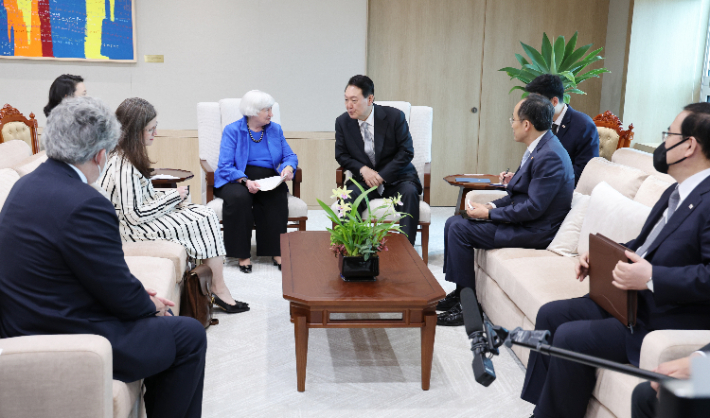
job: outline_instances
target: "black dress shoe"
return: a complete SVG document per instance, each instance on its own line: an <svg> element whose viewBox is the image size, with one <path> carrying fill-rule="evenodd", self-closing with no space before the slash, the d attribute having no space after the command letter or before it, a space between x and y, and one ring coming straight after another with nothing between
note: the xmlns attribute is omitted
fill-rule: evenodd
<svg viewBox="0 0 710 418"><path fill-rule="evenodd" d="M228 313L232 314L233 313L238 313L248 311L251 309L246 302L235 301L235 304L231 305L228 304L219 298L217 295L213 294L214 302L216 305Z"/></svg>
<svg viewBox="0 0 710 418"><path fill-rule="evenodd" d="M279 268L280 272L282 267L281 264L276 262L276 261L272 259L274 266L278 266L278 270Z"/></svg>
<svg viewBox="0 0 710 418"><path fill-rule="evenodd" d="M455 291L450 292L445 298L439 301L436 307L436 310L441 311L447 311L456 305L460 303L460 297L458 293L457 295Z"/></svg>
<svg viewBox="0 0 710 418"><path fill-rule="evenodd" d="M437 325L446 326L460 326L464 325L462 309L460 302L447 311L438 315L437 320Z"/></svg>
<svg viewBox="0 0 710 418"><path fill-rule="evenodd" d="M252 266L251 264L249 265L239 265L239 269L244 273L246 273L248 274L252 273Z"/></svg>

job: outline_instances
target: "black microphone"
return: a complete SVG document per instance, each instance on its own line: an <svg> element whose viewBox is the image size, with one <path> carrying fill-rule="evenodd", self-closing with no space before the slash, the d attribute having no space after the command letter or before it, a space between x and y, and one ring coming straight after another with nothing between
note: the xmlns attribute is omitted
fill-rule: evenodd
<svg viewBox="0 0 710 418"><path fill-rule="evenodd" d="M486 336L483 325L483 322L478 307L478 303L474 291L470 288L463 288L460 293L460 297L462 308L464 323L467 334L471 340L471 349L474 354L472 365L475 379L478 383L486 387L490 385L496 378L492 360L485 355L485 349L488 345L487 339L491 336Z"/></svg>

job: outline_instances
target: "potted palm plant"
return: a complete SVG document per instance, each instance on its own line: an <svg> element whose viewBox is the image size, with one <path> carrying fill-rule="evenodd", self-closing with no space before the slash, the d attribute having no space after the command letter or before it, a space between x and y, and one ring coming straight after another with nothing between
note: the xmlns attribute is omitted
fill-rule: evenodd
<svg viewBox="0 0 710 418"><path fill-rule="evenodd" d="M373 210L370 205L369 195L377 186L365 190L356 180L350 179L362 192L352 204L344 202L352 192L344 187L335 189L332 197L337 199L337 215L324 201L318 200L319 205L325 210L334 227L327 229L330 233L331 250L337 258L341 277L344 281L374 281L379 273L379 261L378 252L387 250L387 235L394 232L403 233L397 223L386 221L387 217L394 215L395 219L411 215L394 210L396 206L401 206L401 195L391 198L385 198L384 203ZM360 213L352 208L357 208L364 199L368 208L367 217L363 219ZM381 213L380 217L375 215Z"/></svg>
<svg viewBox="0 0 710 418"><path fill-rule="evenodd" d="M499 70L507 73L513 79L518 79L525 85L538 76L544 74L554 74L560 76L565 87L564 102L570 104L570 93L586 95L586 93L578 88L579 83L591 78L598 78L601 74L611 72L605 68L593 69L582 73L585 67L604 58L598 55L603 49L601 47L587 54L592 44L576 48L578 32L575 33L566 45L564 36L558 36L553 46L545 32L543 35L542 44L540 52L527 44L520 42L528 58L526 58L519 54L514 54L522 68L505 67ZM514 86L509 92L516 90L523 90L522 99L528 95L523 86Z"/></svg>

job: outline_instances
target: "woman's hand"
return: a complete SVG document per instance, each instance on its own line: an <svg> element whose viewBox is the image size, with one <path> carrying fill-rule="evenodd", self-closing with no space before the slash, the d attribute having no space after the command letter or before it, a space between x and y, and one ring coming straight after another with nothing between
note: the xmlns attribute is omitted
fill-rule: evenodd
<svg viewBox="0 0 710 418"><path fill-rule="evenodd" d="M250 193L254 194L258 192L259 190L260 185L257 182L249 180L247 180L246 179L245 184L248 189Z"/></svg>
<svg viewBox="0 0 710 418"><path fill-rule="evenodd" d="M281 177L284 178L284 181L291 181L293 178L293 168L290 166L288 166L284 168L281 173Z"/></svg>
<svg viewBox="0 0 710 418"><path fill-rule="evenodd" d="M185 200L187 198L188 192L188 188L185 186L180 186L176 188L181 198L181 200Z"/></svg>

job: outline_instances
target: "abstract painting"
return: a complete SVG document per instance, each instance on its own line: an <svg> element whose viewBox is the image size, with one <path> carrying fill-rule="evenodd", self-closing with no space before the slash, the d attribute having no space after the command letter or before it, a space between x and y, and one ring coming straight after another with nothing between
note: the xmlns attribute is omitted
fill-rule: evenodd
<svg viewBox="0 0 710 418"><path fill-rule="evenodd" d="M135 53L134 0L0 0L0 58L59 59L82 60L106 60L135 62Z"/></svg>

